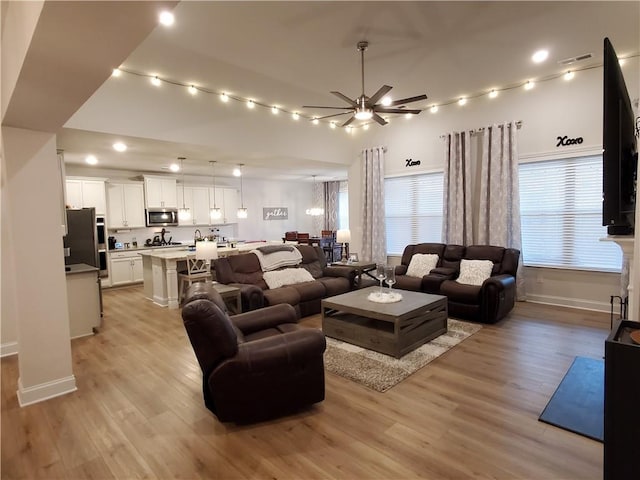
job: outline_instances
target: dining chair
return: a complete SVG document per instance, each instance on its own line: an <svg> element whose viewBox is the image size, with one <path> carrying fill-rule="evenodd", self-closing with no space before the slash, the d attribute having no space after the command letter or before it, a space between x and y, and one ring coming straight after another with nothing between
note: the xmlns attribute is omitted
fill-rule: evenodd
<svg viewBox="0 0 640 480"><path fill-rule="evenodd" d="M207 267L205 259L197 259L195 255L188 255L186 261L187 268L178 272L180 299L181 304L189 286L196 282L200 282L210 280L212 280L211 269Z"/></svg>

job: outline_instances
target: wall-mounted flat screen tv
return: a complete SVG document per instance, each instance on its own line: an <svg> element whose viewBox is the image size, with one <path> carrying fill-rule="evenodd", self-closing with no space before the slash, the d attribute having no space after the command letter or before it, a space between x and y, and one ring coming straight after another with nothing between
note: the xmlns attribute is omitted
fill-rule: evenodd
<svg viewBox="0 0 640 480"><path fill-rule="evenodd" d="M608 235L630 235L634 233L638 153L634 127L634 116L630 99L616 53L609 39L604 38L603 134L603 226L607 226Z"/></svg>

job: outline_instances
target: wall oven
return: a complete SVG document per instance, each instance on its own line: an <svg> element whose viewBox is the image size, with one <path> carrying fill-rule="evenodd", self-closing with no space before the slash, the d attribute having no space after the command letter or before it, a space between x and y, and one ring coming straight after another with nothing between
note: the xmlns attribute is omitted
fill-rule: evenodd
<svg viewBox="0 0 640 480"><path fill-rule="evenodd" d="M98 255L98 264L100 271L99 273L100 277L108 277L108 272L107 259L105 238L106 232L105 221L104 217L100 216L96 216L96 240Z"/></svg>

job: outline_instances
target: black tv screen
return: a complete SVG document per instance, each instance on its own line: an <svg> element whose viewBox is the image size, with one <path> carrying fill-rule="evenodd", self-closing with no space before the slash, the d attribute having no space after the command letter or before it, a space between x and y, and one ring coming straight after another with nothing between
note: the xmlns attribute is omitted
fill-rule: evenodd
<svg viewBox="0 0 640 480"><path fill-rule="evenodd" d="M603 135L603 226L607 226L608 235L629 235L634 233L638 153L634 129L634 117L631 103L616 53L609 39L604 38Z"/></svg>

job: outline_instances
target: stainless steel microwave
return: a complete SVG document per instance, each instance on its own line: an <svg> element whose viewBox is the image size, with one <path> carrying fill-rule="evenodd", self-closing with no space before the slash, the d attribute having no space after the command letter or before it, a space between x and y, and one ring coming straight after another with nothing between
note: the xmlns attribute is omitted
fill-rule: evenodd
<svg viewBox="0 0 640 480"><path fill-rule="evenodd" d="M163 226L178 226L178 210L176 209L166 208L168 209L146 209L146 225L150 227Z"/></svg>

